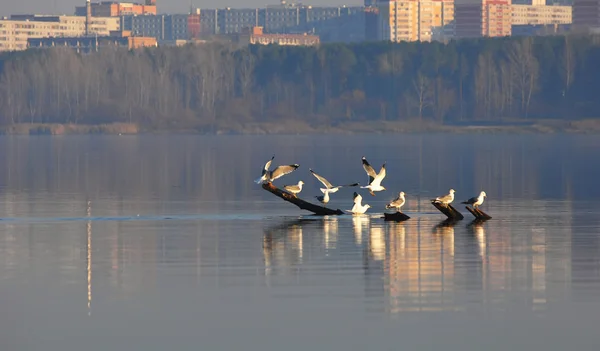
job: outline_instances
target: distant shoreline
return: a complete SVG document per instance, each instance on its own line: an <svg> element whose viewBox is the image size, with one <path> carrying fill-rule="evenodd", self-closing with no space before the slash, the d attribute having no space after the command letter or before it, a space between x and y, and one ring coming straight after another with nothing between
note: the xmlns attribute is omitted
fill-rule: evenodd
<svg viewBox="0 0 600 351"><path fill-rule="evenodd" d="M383 121L367 122L346 122L328 126L314 126L302 121L291 120L278 122L249 123L223 127L215 127L201 126L194 128L144 128L135 124L123 123L117 123L96 125L66 124L17 124L0 127L0 135L130 135L153 134L184 134L207 135L316 135L395 134L434 133L463 134L553 134L557 133L572 134L600 134L600 121L591 119L586 120L568 121L563 120L516 122L486 123L440 124L429 122L410 121L406 122L387 122Z"/></svg>

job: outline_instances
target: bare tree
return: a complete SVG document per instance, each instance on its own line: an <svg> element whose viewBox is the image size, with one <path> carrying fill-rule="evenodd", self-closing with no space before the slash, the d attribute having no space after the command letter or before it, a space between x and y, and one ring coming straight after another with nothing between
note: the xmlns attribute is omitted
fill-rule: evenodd
<svg viewBox="0 0 600 351"><path fill-rule="evenodd" d="M418 110L419 120L422 120L423 111L432 104L432 100L433 94L431 80L419 72L416 77L413 81L413 85L416 96L416 102Z"/></svg>
<svg viewBox="0 0 600 351"><path fill-rule="evenodd" d="M575 65L575 59L572 45L571 40L569 35L564 35L564 47L562 55L562 67L561 74L564 81L563 96L567 94L572 84L574 79Z"/></svg>
<svg viewBox="0 0 600 351"><path fill-rule="evenodd" d="M521 107L521 111L527 118L532 95L537 88L538 70L539 66L537 60L533 54L533 43L532 38L528 37L523 39L520 41L513 42L508 53L509 61L513 70L514 85L520 98Z"/></svg>

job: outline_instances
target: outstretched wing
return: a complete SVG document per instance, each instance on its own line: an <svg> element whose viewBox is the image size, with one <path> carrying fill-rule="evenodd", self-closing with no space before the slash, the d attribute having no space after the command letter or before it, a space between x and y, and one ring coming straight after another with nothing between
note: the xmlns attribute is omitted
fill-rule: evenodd
<svg viewBox="0 0 600 351"><path fill-rule="evenodd" d="M266 163L262 171L262 175L263 175L268 172L269 169L274 158L274 154L271 159L268 161Z"/></svg>
<svg viewBox="0 0 600 351"><path fill-rule="evenodd" d="M309 169L312 174L328 189L332 188L333 187L332 184L323 177L317 174L311 169Z"/></svg>
<svg viewBox="0 0 600 351"><path fill-rule="evenodd" d="M272 181L290 173L296 170L299 166L298 164L294 164L292 165L283 165L279 166L273 170L271 177L271 181Z"/></svg>
<svg viewBox="0 0 600 351"><path fill-rule="evenodd" d="M384 163L380 171L372 181L372 183L380 185L382 181L386 176L386 164Z"/></svg>
<svg viewBox="0 0 600 351"><path fill-rule="evenodd" d="M368 162L364 156L362 158L362 164L364 169L368 175L369 177L369 185L377 176L377 174L373 168Z"/></svg>
<svg viewBox="0 0 600 351"><path fill-rule="evenodd" d="M360 205L361 205L362 200L362 196L356 192L354 192L354 203Z"/></svg>
<svg viewBox="0 0 600 351"><path fill-rule="evenodd" d="M340 187L355 187L361 185L358 183L352 183L354 184L350 184L338 186L338 187L342 188Z"/></svg>

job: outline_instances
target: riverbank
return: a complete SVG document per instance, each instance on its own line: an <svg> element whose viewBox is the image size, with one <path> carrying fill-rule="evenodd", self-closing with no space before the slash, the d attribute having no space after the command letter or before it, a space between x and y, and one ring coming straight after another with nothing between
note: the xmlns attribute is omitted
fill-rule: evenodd
<svg viewBox="0 0 600 351"><path fill-rule="evenodd" d="M94 125L54 124L17 124L0 128L0 134L5 135L76 135L91 134L114 135L157 134L192 134L215 135L278 135L359 134L401 134L424 133L479 134L551 134L556 133L579 134L600 134L600 120L589 119L575 121L545 120L541 121L488 123L470 123L440 124L429 122L410 121L394 122L377 121L369 122L347 122L330 125L313 125L302 121L290 120L275 122L247 123L215 127L203 125L195 127L162 129L144 128L135 124L121 123Z"/></svg>

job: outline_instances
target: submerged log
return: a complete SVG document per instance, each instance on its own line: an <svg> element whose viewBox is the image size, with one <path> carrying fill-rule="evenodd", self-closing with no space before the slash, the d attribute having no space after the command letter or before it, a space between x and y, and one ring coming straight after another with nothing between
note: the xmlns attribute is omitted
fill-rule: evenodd
<svg viewBox="0 0 600 351"><path fill-rule="evenodd" d="M401 212L396 212L394 213L384 213L384 217L383 217L385 221L392 221L401 222L409 219L411 218L407 215Z"/></svg>
<svg viewBox="0 0 600 351"><path fill-rule="evenodd" d="M441 212L448 217L448 219L456 220L460 220L464 219L464 216L454 208L450 205L446 206L440 203L433 201L432 200L432 205L438 209Z"/></svg>
<svg viewBox="0 0 600 351"><path fill-rule="evenodd" d="M476 208L471 208L467 206L464 207L478 220L479 220L483 221L488 220L493 218L484 212Z"/></svg>
<svg viewBox="0 0 600 351"><path fill-rule="evenodd" d="M330 209L320 205L316 205L308 202L297 197L292 194L282 190L278 188L269 182L270 183L263 183L262 188L279 197L286 201L291 203L295 205L301 209L308 211L320 216L333 215L342 215L345 213L338 209L336 210Z"/></svg>

